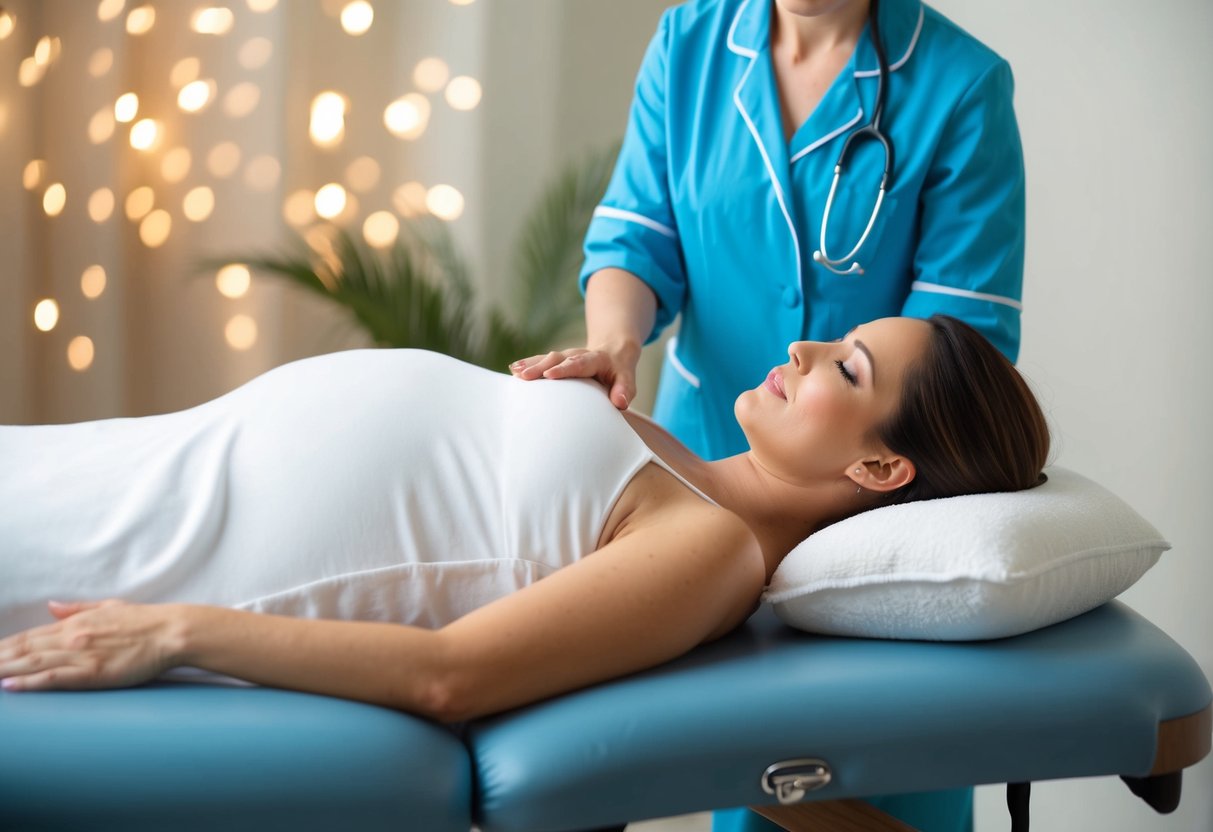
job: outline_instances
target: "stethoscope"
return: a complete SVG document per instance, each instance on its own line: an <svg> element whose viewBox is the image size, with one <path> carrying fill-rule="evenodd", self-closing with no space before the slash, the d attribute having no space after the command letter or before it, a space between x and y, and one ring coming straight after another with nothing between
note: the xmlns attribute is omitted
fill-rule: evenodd
<svg viewBox="0 0 1213 832"><path fill-rule="evenodd" d="M890 140L880 128L880 121L883 113L889 69L883 43L879 33L878 14L879 0L871 0L869 16L872 43L878 60L878 84L873 115L868 124L853 131L846 138L835 166L833 180L827 199L821 223L820 246L813 254L813 260L837 275L861 274L865 273L857 261L852 261L850 267L841 271L840 266L853 258L866 241L875 223L887 191L891 186L894 157L894 151ZM885 159L884 169L874 207L866 227L855 246L846 254L838 258L831 258L826 251L827 228L834 197L849 152L856 140L875 139L883 146Z"/></svg>

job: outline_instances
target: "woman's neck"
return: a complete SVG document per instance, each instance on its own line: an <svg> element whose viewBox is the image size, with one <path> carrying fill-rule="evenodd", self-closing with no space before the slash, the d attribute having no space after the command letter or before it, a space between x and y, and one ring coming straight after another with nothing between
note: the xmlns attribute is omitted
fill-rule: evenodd
<svg viewBox="0 0 1213 832"><path fill-rule="evenodd" d="M810 57L841 48L849 51L854 48L868 18L869 0L843 0L818 13L798 12L797 7L803 4L807 7L813 5L799 0L770 0L773 4L771 23L771 44L773 49L788 56L793 65Z"/></svg>

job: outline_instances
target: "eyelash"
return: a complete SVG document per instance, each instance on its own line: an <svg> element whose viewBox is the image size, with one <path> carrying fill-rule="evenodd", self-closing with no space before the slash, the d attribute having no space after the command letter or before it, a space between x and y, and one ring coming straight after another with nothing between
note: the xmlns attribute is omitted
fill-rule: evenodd
<svg viewBox="0 0 1213 832"><path fill-rule="evenodd" d="M834 362L840 373L849 385L853 386L857 386L857 379L845 367L845 366L841 360L836 360Z"/></svg>

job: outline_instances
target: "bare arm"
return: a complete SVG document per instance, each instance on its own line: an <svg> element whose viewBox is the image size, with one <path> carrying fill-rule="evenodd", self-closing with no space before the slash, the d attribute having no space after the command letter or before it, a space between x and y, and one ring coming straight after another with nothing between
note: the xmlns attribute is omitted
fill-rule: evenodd
<svg viewBox="0 0 1213 832"><path fill-rule="evenodd" d="M0 676L12 680L10 690L109 687L139 683L175 665L190 665L260 683L376 703L447 721L458 721L506 709L659 664L733 628L750 614L765 576L760 555L749 531L734 515L703 503L663 513L655 523L622 532L610 544L579 562L436 631L390 624L306 620L198 606L105 604L64 616L63 621L0 641Z"/></svg>
<svg viewBox="0 0 1213 832"><path fill-rule="evenodd" d="M523 359L510 366L514 374L523 379L580 377L597 379L607 387L610 400L620 409L626 409L636 394L635 373L643 345L653 328L656 314L656 296L647 284L631 273L617 268L605 268L593 274L587 284L585 305L587 332L587 349L562 350Z"/></svg>

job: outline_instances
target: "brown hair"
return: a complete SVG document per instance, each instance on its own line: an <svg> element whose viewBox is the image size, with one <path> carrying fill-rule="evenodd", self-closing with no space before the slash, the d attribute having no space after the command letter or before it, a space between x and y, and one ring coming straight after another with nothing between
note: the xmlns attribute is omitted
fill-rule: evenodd
<svg viewBox="0 0 1213 832"><path fill-rule="evenodd" d="M891 450L908 458L915 464L916 476L910 483L883 496L882 505L966 494L1023 490L1041 483L1051 441L1046 421L1037 400L1024 379L1008 359L972 327L950 316L936 315L927 320L933 330L924 355L908 371L897 413L877 430L877 436Z"/></svg>

